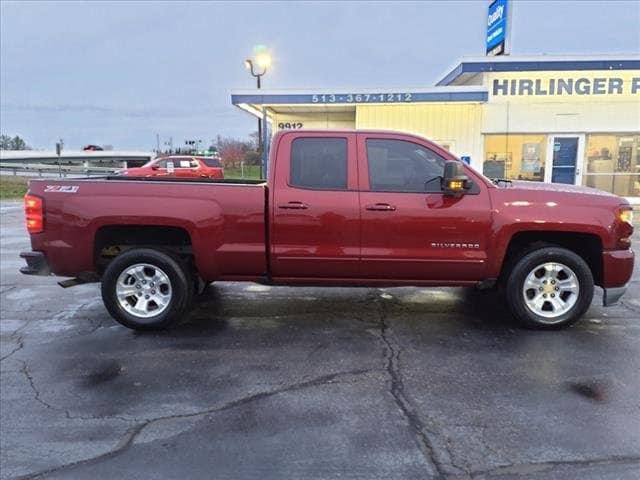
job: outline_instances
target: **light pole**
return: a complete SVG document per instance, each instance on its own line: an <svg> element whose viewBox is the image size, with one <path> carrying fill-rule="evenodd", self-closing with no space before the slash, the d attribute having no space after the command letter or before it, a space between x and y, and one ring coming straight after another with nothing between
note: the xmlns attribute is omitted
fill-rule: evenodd
<svg viewBox="0 0 640 480"><path fill-rule="evenodd" d="M58 143L56 143L56 153L58 160L58 164L59 176L61 179L62 175L61 160L61 155L64 145L63 139L60 139Z"/></svg>
<svg viewBox="0 0 640 480"><path fill-rule="evenodd" d="M257 88L261 89L261 77L266 73L268 68L271 64L271 58L268 52L261 52L256 55L254 59L245 59L245 66L250 72L252 76L256 78L257 84ZM259 118L258 121L258 148L261 152L263 148L262 132L263 124L263 119Z"/></svg>

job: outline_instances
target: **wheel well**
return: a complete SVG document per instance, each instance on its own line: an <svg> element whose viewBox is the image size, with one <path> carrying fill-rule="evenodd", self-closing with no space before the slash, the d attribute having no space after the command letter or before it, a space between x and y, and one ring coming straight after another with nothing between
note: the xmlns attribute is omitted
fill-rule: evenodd
<svg viewBox="0 0 640 480"><path fill-rule="evenodd" d="M529 251L546 246L559 246L572 251L584 259L591 271L596 285L600 285L602 278L602 253L603 249L601 239L596 235L583 233L543 231L517 232L512 238L509 244L501 272L500 279L505 280L514 264L525 254Z"/></svg>
<svg viewBox="0 0 640 480"><path fill-rule="evenodd" d="M96 233L94 245L94 256L97 273L101 274L111 260L124 251L137 247L153 248L172 253L177 256L189 259L193 257L190 234L183 228L170 226L129 225L102 226Z"/></svg>

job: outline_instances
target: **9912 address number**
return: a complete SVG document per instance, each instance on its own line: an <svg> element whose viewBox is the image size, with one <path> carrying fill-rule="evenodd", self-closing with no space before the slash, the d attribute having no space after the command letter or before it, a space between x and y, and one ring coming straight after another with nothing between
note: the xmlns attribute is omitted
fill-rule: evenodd
<svg viewBox="0 0 640 480"><path fill-rule="evenodd" d="M278 128L281 129L299 129L303 128L303 123L299 122L282 122L278 123Z"/></svg>

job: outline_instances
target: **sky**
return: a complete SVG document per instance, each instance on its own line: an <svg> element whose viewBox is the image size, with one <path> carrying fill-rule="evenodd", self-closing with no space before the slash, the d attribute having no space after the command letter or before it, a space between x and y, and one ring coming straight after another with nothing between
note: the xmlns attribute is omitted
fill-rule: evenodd
<svg viewBox="0 0 640 480"><path fill-rule="evenodd" d="M207 142L219 135L243 138L256 129L256 119L231 105L230 92L255 87L255 82L242 65L256 45L266 45L273 54L273 66L263 78L263 88L389 88L429 88L464 56L483 56L487 0L403 2L128 2L13 2L0 0L0 129L3 134L19 135L35 148L52 149L56 141L63 137L66 148L79 148L87 144L111 145L116 149L150 150L155 147L157 133L163 142L172 136L175 146L195 137ZM628 53L640 53L640 0L615 1L515 1L513 6L512 55Z"/></svg>

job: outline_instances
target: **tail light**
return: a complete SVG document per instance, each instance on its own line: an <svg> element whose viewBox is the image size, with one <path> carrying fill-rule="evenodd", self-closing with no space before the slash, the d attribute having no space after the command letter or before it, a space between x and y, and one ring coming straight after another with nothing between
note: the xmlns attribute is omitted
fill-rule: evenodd
<svg viewBox="0 0 640 480"><path fill-rule="evenodd" d="M24 198L27 231L31 234L41 233L44 229L44 221L43 200L39 197L27 194Z"/></svg>

